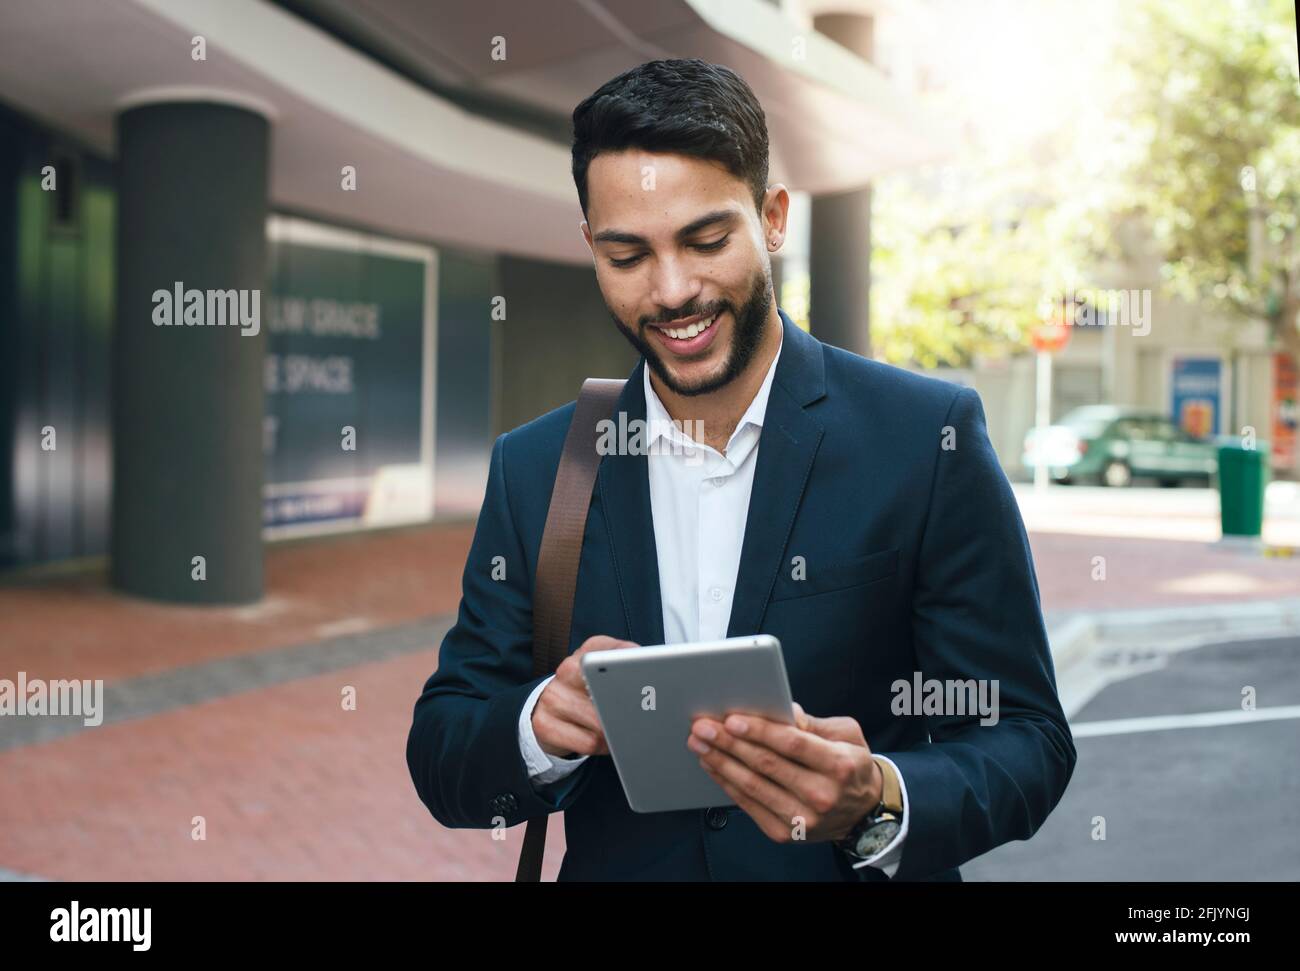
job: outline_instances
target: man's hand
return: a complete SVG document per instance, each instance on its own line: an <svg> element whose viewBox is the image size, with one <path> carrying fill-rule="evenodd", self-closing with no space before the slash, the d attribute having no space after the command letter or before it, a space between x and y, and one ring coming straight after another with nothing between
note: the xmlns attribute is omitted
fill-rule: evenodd
<svg viewBox="0 0 1300 971"><path fill-rule="evenodd" d="M857 722L849 717L810 717L795 703L796 725L792 726L753 715L729 714L723 723L709 718L695 719L687 745L700 756L700 764L767 836L778 843L793 842L798 819L803 819L803 838L813 842L839 839L880 802L884 781Z"/></svg>
<svg viewBox="0 0 1300 971"><path fill-rule="evenodd" d="M564 660L557 669L554 679L543 689L531 717L533 731L542 750L556 758L569 758L587 755L609 754L609 750L579 665L582 655L593 650L607 650L638 646L632 642L597 634L587 639L578 650Z"/></svg>

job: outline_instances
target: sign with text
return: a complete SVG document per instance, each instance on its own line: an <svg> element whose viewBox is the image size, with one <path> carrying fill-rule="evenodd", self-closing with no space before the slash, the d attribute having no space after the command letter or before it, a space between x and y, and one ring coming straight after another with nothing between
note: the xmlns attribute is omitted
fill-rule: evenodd
<svg viewBox="0 0 1300 971"><path fill-rule="evenodd" d="M1223 365L1219 358L1176 358L1172 364L1171 387L1171 416L1174 423L1196 438L1207 438L1219 433L1222 397Z"/></svg>
<svg viewBox="0 0 1300 971"><path fill-rule="evenodd" d="M1297 429L1300 424L1300 403L1298 372L1296 360L1288 351L1278 351L1274 357L1273 418L1273 467L1279 469L1291 469L1295 466Z"/></svg>
<svg viewBox="0 0 1300 971"><path fill-rule="evenodd" d="M433 252L429 249L276 216L270 221L264 428L266 467L263 522L269 533L316 532L428 520L432 514L432 336Z"/></svg>

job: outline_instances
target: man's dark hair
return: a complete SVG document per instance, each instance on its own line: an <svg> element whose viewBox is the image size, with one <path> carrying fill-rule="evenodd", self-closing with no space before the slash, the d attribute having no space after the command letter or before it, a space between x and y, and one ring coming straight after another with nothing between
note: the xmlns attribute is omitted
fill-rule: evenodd
<svg viewBox="0 0 1300 971"><path fill-rule="evenodd" d="M694 58L653 60L640 65L608 81L578 105L573 114L572 170L584 218L588 207L587 172L592 159L601 152L629 149L680 154L721 162L729 172L749 184L759 214L767 186L769 158L767 129L763 110L748 84L729 68Z"/></svg>

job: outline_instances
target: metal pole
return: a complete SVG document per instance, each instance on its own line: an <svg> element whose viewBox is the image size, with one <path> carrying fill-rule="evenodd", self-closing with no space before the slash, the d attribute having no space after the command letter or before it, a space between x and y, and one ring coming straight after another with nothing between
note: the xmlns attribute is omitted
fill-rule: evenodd
<svg viewBox="0 0 1300 971"><path fill-rule="evenodd" d="M1036 378L1036 416L1035 420L1036 436L1040 456L1044 454L1043 450L1046 440L1046 430L1050 424L1051 386L1051 353L1041 349L1037 355ZM1034 484L1037 491L1045 491L1048 484L1048 466L1041 461L1034 466Z"/></svg>

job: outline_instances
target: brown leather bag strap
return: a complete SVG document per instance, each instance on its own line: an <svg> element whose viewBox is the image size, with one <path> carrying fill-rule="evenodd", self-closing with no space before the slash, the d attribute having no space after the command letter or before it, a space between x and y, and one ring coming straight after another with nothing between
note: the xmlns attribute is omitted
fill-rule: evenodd
<svg viewBox="0 0 1300 971"><path fill-rule="evenodd" d="M550 500L538 556L533 601L533 677L553 673L568 654L577 577L586 522L601 456L597 452L600 421L611 417L625 380L590 378L584 381L566 437ZM539 882L548 816L544 815L528 821L516 876L518 882Z"/></svg>

